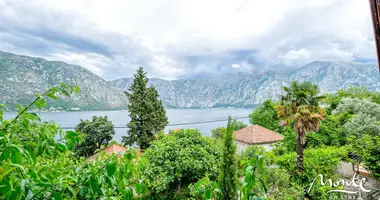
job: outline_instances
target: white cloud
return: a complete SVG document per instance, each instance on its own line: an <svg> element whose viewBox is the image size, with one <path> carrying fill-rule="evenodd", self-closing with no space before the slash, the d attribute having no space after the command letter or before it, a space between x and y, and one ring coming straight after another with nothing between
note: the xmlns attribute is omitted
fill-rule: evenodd
<svg viewBox="0 0 380 200"><path fill-rule="evenodd" d="M239 68L241 66L238 64L232 64L232 68Z"/></svg>
<svg viewBox="0 0 380 200"><path fill-rule="evenodd" d="M3 24L0 28L0 50L8 51L59 60L80 65L107 79L113 79L132 75L137 66L142 65L148 72L149 76L172 79L183 76L191 76L203 73L220 74L239 64L239 69L248 70L260 63L268 67L275 65L299 66L315 60L329 60L350 61L356 58L367 59L375 59L373 35L368 2L355 0L279 0L275 2L255 0L222 1L218 0L203 1L199 0L186 0L182 1L166 0L151 1L145 0L136 1L114 0L110 1L94 0L0 0L0 20Z"/></svg>

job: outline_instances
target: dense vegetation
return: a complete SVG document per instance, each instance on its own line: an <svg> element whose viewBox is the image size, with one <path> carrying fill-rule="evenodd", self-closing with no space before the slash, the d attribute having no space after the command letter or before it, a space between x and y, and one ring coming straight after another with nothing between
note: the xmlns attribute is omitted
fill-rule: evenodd
<svg viewBox="0 0 380 200"><path fill-rule="evenodd" d="M124 155L107 155L103 153L93 161L85 158L110 144L113 133L113 124L105 117L95 117L91 120L84 120L79 123L76 130L64 132L53 122L44 122L34 113L28 111L32 108L43 108L46 104L46 99L57 99L62 96L70 97L80 92L78 87L61 84L36 97L34 101L26 107L20 106L17 116L11 120L4 120L0 108L0 199L169 199L302 199L305 195L310 199L329 199L340 195L326 193L331 187L316 185L308 192L309 184L319 173L334 179L337 165L341 160L347 160L348 151L361 156L363 164L375 177L380 178L379 123L379 103L377 99L378 94L359 89L342 90L335 94L329 95L323 105L328 108L325 114L320 106L317 88L309 83L296 83L287 88L285 94L279 102L266 101L250 115L251 123L258 124L284 135L285 139L269 152L258 146L252 146L237 156L232 132L247 126L240 122L229 119L227 128L220 128L214 131L214 138L205 137L196 129L181 129L165 133L161 132L167 121L164 111L151 115L142 111L144 108L158 110L162 108L155 90L146 87L145 73L140 69L138 73L140 77L130 95L144 94L154 96L144 101L132 101L130 114L135 120L131 123L133 139L145 152L140 153L129 145ZM300 172L300 147L304 153ZM142 118L149 124L139 123ZM150 121L152 116L157 122Z"/></svg>

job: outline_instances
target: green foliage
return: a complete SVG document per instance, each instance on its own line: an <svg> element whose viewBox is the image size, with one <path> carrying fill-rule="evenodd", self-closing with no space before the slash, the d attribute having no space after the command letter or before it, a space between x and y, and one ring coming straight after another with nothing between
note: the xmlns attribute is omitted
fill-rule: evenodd
<svg viewBox="0 0 380 200"><path fill-rule="evenodd" d="M361 158L366 168L378 179L380 179L380 136L375 136L365 135L360 138L353 136L349 138L349 143L350 145L348 147L349 151L361 156Z"/></svg>
<svg viewBox="0 0 380 200"><path fill-rule="evenodd" d="M221 167L219 175L219 183L221 192L224 199L236 199L237 195L238 182L237 175L236 149L236 146L234 142L233 133L233 126L231 122L231 117L229 117L226 134L223 140L223 150Z"/></svg>
<svg viewBox="0 0 380 200"><path fill-rule="evenodd" d="M217 139L221 139L226 133L226 128L224 127L221 127L214 129L210 132L212 132L212 137ZM233 131L236 131L247 127L248 126L241 121L239 121L235 119L233 121L232 119L231 126L233 127Z"/></svg>
<svg viewBox="0 0 380 200"><path fill-rule="evenodd" d="M360 137L365 134L368 134L374 136L380 136L380 122L376 120L376 118L370 116L370 115L363 113L359 113L359 114L354 116L351 120L344 125L345 130L347 130L347 135L350 136L355 136Z"/></svg>
<svg viewBox="0 0 380 200"><path fill-rule="evenodd" d="M226 133L226 128L224 127L217 127L219 128L213 129L211 130L212 136L212 138L221 139L223 138Z"/></svg>
<svg viewBox="0 0 380 200"><path fill-rule="evenodd" d="M253 157L248 161L243 169L244 173L244 180L240 185L239 195L239 199L245 200L256 199L265 199L261 196L266 195L268 191L266 183L267 179L267 173L265 169L264 157L258 155L254 157ZM229 199L233 199L231 198L226 198Z"/></svg>
<svg viewBox="0 0 380 200"><path fill-rule="evenodd" d="M380 104L374 103L367 99L349 98L343 98L338 106L337 105L336 112L338 113L347 112L354 115L348 122L344 124L344 128L348 135L353 135L359 137L364 134L369 134L375 136L380 135Z"/></svg>
<svg viewBox="0 0 380 200"><path fill-rule="evenodd" d="M301 185L297 185L293 180L292 182L292 178L286 170L276 167L268 167L268 178L267 182L268 186L268 197L269 199L278 200L289 200L302 199L304 195L304 190Z"/></svg>
<svg viewBox="0 0 380 200"><path fill-rule="evenodd" d="M129 152L122 157L116 156L109 156L101 162L93 162L82 159L77 160L72 158L71 149L81 142L81 135L72 131L67 131L63 139L63 133L58 130L58 126L53 123L42 122L37 115L28 112L29 108L33 107L37 101L39 106L43 106L43 98L47 97L51 98L58 97L59 94L70 95L79 90L61 84L60 86L53 88L41 95L36 95L36 99L33 103L26 107L21 107L18 115L11 121L0 120L0 199L94 199L104 199L111 196L115 199L127 199L132 200L134 195L132 188L136 188L137 193L136 196L143 197L147 194L147 183L141 179L141 171L145 163L141 162L136 166L136 154ZM57 135L61 137L58 141L54 139Z"/></svg>
<svg viewBox="0 0 380 200"><path fill-rule="evenodd" d="M312 189L308 195L309 196L313 199L323 200L340 199L344 199L342 193L327 193L331 190L341 190L345 189L341 185L334 187L335 186L331 187L327 184L323 186L322 186L319 181L315 181L317 182L313 185ZM336 180L335 178L334 180Z"/></svg>
<svg viewBox="0 0 380 200"><path fill-rule="evenodd" d="M156 133L163 130L168 123L165 110L159 97L157 90L152 86L147 88L148 79L141 66L137 71L137 72L134 76L134 81L129 90L126 94L129 100L128 109L129 115L131 119L127 126L128 126L127 136L123 136L123 143L127 145L132 145L137 143L142 150L148 148Z"/></svg>
<svg viewBox="0 0 380 200"><path fill-rule="evenodd" d="M278 117L277 112L274 107L276 105L272 102L273 101L269 99L265 101L256 109L249 115L250 119L250 123L255 125L259 125L271 130L278 132L282 132L283 129L280 125L280 120Z"/></svg>
<svg viewBox="0 0 380 200"><path fill-rule="evenodd" d="M329 106L327 110L330 112L336 109L337 107L340 103L343 98L354 98L365 99L369 99L373 102L380 104L380 93L376 92L372 92L368 91L368 89L361 87L350 87L347 89L339 89L337 93L328 95L327 98L327 103Z"/></svg>
<svg viewBox="0 0 380 200"><path fill-rule="evenodd" d="M194 186L194 192L196 196L200 196L204 197L201 199L209 200L213 199L217 199L221 198L221 192L217 183L217 182L210 180L209 177L206 176L198 181Z"/></svg>
<svg viewBox="0 0 380 200"><path fill-rule="evenodd" d="M93 116L91 121L89 120L80 120L80 123L76 126L75 131L86 134L85 140L76 147L75 152L77 156L81 156L88 157L93 155L97 149L107 146L109 141L112 139L115 134L114 126L111 121L109 121L107 116L101 117Z"/></svg>
<svg viewBox="0 0 380 200"><path fill-rule="evenodd" d="M296 154L295 152L284 155L276 158L275 163L285 170L290 174L292 178L291 180L292 184L296 184L301 186L306 189L308 189L315 178L320 174L327 178L336 179L336 169L337 165L342 159L346 159L347 155L347 150L343 147L338 148L336 147L326 147L324 148L310 148L305 150L304 159L304 173L300 176L298 175L296 165ZM315 199L329 199L330 197L339 196L339 194L331 194L327 193L327 190L336 189L341 189L341 185L337 187L321 186L319 182L314 184L311 190L307 195Z"/></svg>
<svg viewBox="0 0 380 200"><path fill-rule="evenodd" d="M272 150L277 155L282 155L286 153L295 152L296 150L296 136L293 130L289 127L284 127L284 129L285 129L283 133L284 137L283 141L281 143L275 144L276 146L277 147Z"/></svg>
<svg viewBox="0 0 380 200"><path fill-rule="evenodd" d="M346 112L344 112L334 115L329 115L322 121L319 129L317 133L313 134L310 134L306 135L306 147L308 148L312 147L333 146L339 147L344 145L348 142L346 141L347 133L346 129L347 130L344 126L345 123L350 120L350 119L352 115Z"/></svg>
<svg viewBox="0 0 380 200"><path fill-rule="evenodd" d="M248 147L241 153L241 159L244 160L250 160L252 158L257 157L255 156L259 155L263 156L265 152L265 148L259 145L252 145Z"/></svg>
<svg viewBox="0 0 380 200"><path fill-rule="evenodd" d="M324 148L310 148L305 150L304 159L305 157L304 164L304 172L301 179L304 179L307 184L311 183L315 177L319 174L323 174L324 176L331 177L335 174L335 170L337 165L339 161L347 157L347 150L343 147L338 148L336 147L326 147ZM297 177L296 157L296 153L290 153L277 157L276 158L275 163L284 169L286 169L293 177Z"/></svg>
<svg viewBox="0 0 380 200"><path fill-rule="evenodd" d="M349 98L345 98L341 100L341 104L337 105L336 112L340 113L341 112L347 112L351 114L355 114L364 113L372 117L376 118L376 120L380 120L380 104L374 103L367 99Z"/></svg>
<svg viewBox="0 0 380 200"><path fill-rule="evenodd" d="M148 163L144 172L144 176L149 180L149 188L151 188L153 195L157 197L168 198L175 192L180 190L181 188L185 188L188 184L196 182L207 174L213 179L217 177L220 161L220 154L212 143L211 139L203 137L201 133L196 129L180 129L175 131L171 130L168 135L164 136L162 135L152 143L150 147L144 152L143 157Z"/></svg>
<svg viewBox="0 0 380 200"><path fill-rule="evenodd" d="M245 125L244 122L236 120L237 119L235 119L231 121L231 126L232 126L234 131L236 131L247 127L246 123Z"/></svg>

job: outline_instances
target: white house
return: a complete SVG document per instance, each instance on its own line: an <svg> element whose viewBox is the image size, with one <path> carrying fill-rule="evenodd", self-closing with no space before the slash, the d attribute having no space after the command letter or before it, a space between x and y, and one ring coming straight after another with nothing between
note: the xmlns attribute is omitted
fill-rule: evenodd
<svg viewBox="0 0 380 200"><path fill-rule="evenodd" d="M284 139L285 138L281 135L275 132L258 125L252 125L234 132L234 136L235 142L237 146L237 151L239 154L243 151L249 146L254 145L258 145L263 146L266 150L270 150L272 148L272 144L273 144Z"/></svg>

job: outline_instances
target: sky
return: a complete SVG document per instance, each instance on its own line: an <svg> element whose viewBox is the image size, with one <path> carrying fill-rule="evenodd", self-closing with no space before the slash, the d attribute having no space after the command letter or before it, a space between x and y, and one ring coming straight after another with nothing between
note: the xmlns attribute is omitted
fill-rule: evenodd
<svg viewBox="0 0 380 200"><path fill-rule="evenodd" d="M132 76L138 67L142 66L149 76L171 80L181 78L191 78L201 76L216 76L230 73L245 72L253 72L257 70L279 70L299 67L315 60L326 61L376 61L376 53L368 0L277 0L273 1L253 0L106 0L0 0L0 51L3 51L61 61L82 66L105 79L110 80Z"/></svg>

